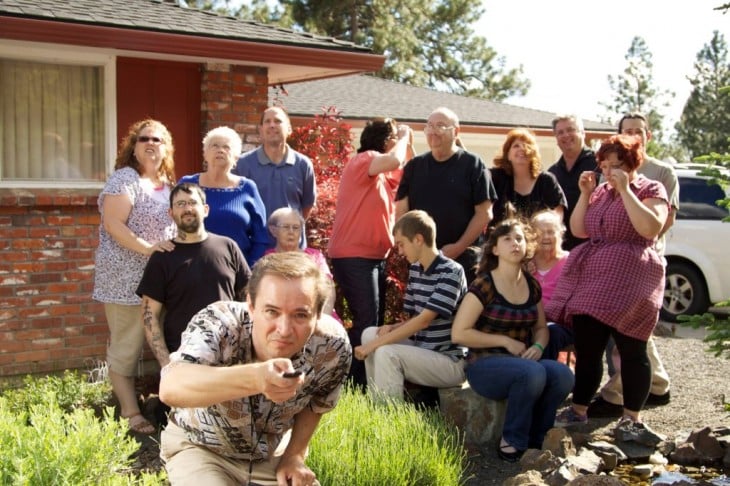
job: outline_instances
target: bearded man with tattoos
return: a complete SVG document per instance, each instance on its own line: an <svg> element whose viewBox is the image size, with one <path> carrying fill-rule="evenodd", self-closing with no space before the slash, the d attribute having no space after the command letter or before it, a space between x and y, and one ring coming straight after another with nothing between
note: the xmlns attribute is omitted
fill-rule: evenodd
<svg viewBox="0 0 730 486"><path fill-rule="evenodd" d="M182 333L191 319L198 311L217 301L244 300L246 287L251 272L238 246L232 239L206 232L203 221L208 213L205 194L198 185L190 183L180 183L172 189L170 195L170 215L179 229L174 241L174 251L154 253L149 260L136 293L142 298L142 315L147 341L161 367L169 364L169 355L179 348Z"/></svg>

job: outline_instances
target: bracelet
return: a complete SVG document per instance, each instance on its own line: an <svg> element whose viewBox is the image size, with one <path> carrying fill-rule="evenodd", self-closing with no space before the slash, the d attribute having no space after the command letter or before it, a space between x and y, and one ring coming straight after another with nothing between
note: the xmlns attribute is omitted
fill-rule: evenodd
<svg viewBox="0 0 730 486"><path fill-rule="evenodd" d="M532 347L536 347L537 348L543 353L544 353L545 349L540 343L536 342L532 344Z"/></svg>

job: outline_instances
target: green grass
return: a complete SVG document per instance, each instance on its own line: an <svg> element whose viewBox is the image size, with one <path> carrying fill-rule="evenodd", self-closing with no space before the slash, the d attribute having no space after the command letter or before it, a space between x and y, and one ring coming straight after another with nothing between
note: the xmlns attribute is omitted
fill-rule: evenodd
<svg viewBox="0 0 730 486"><path fill-rule="evenodd" d="M411 404L392 400L374 401L368 396L347 388L334 411L324 414L310 447L310 453L307 463L323 486L378 486L382 485L397 486L413 485L424 486L456 486L462 484L465 456L461 439L454 428L446 424L441 415L436 411L418 409Z"/></svg>

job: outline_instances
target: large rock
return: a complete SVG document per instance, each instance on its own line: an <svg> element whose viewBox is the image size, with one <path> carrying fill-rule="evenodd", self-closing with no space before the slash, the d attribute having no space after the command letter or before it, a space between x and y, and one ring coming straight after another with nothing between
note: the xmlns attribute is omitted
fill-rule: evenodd
<svg viewBox="0 0 730 486"><path fill-rule="evenodd" d="M503 482L503 486L547 486L547 484L543 481L540 473L536 471L528 471L507 479Z"/></svg>
<svg viewBox="0 0 730 486"><path fill-rule="evenodd" d="M506 401L496 401L485 398L479 395L470 388L466 381L461 387L443 388L439 389L440 409L445 418L457 427L464 435L465 442L469 445L475 445L481 447L494 447L501 437L506 407Z"/></svg>
<svg viewBox="0 0 730 486"><path fill-rule="evenodd" d="M678 445L676 450L670 456L671 460L679 464L686 465L701 465L718 462L724 457L725 451L720 443L714 435L709 427L704 428L692 431L687 439L684 443Z"/></svg>

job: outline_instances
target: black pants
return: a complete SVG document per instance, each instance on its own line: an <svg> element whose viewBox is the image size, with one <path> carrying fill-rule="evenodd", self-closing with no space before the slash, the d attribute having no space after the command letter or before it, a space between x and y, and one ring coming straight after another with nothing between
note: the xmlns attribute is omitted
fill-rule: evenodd
<svg viewBox="0 0 730 486"><path fill-rule="evenodd" d="M650 391L651 381L651 369L646 349L646 342L624 335L613 328L587 315L577 315L572 318L576 352L575 387L573 393L573 402L579 405L588 405L600 386L603 370L602 360L606 345L611 335L614 339L621 358L621 376L623 384L624 405L626 409L638 412L642 409Z"/></svg>

